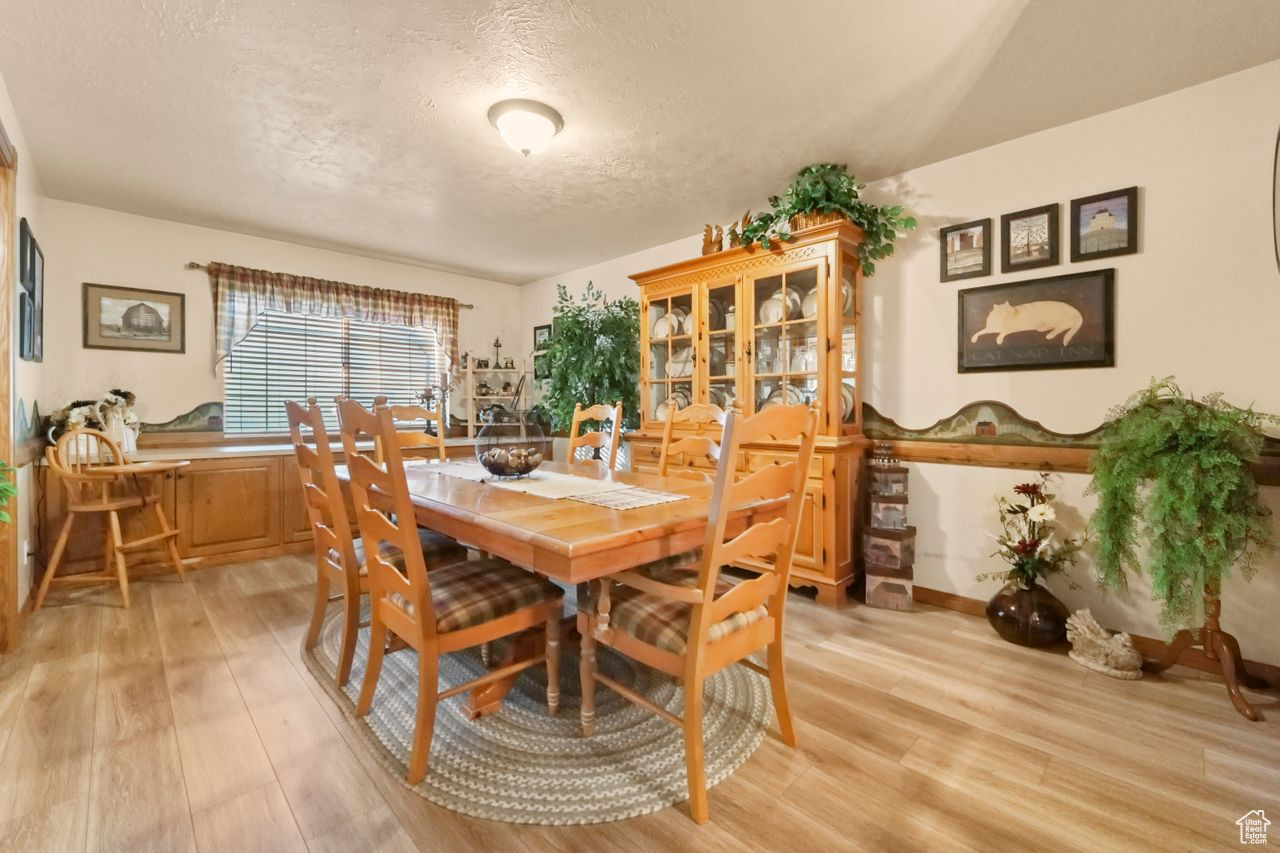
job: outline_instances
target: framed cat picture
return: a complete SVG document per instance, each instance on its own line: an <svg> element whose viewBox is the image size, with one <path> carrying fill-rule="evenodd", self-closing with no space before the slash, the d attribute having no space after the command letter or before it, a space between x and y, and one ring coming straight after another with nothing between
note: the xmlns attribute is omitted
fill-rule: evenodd
<svg viewBox="0 0 1280 853"><path fill-rule="evenodd" d="M1114 315L1114 268L966 289L958 293L958 373L1036 369L1055 369L1115 366Z"/></svg>

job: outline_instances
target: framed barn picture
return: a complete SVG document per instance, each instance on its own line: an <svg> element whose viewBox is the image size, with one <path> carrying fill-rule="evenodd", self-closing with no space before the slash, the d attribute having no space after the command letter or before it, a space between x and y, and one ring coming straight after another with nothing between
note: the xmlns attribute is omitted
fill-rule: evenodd
<svg viewBox="0 0 1280 853"><path fill-rule="evenodd" d="M991 218L941 228L939 232L940 254L940 280L944 282L984 276L991 274L990 242L991 238Z"/></svg>
<svg viewBox="0 0 1280 853"><path fill-rule="evenodd" d="M1136 186L1129 188L1071 200L1071 261L1076 262L1138 252L1138 193Z"/></svg>
<svg viewBox="0 0 1280 853"><path fill-rule="evenodd" d="M1106 269L962 290L958 295L958 371L962 373L1030 369L1052 369L1114 366L1114 269Z"/></svg>
<svg viewBox="0 0 1280 853"><path fill-rule="evenodd" d="M185 353L185 294L179 293L149 290L85 283L83 287L83 344L84 348L176 353Z"/></svg>

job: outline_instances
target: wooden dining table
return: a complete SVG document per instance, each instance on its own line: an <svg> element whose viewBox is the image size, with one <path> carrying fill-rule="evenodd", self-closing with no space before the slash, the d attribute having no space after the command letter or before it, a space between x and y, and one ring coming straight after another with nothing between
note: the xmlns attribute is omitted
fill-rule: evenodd
<svg viewBox="0 0 1280 853"><path fill-rule="evenodd" d="M686 495L688 499L631 509L613 509L571 499L550 499L437 472L435 461L411 460L404 467L418 525L446 535L462 543L559 582L578 587L586 582L702 547L706 535L712 485L698 479L609 470L597 462L543 463L538 470L622 483L656 491ZM738 508L730 514L725 535L732 536L754 523L770 520L782 514L782 504ZM478 687L468 698L469 714L474 717L495 711L514 679ZM537 637L524 637L507 652L508 658L532 653ZM391 510L391 501L373 492L370 499L380 509ZM339 480L348 480L344 466L338 466Z"/></svg>

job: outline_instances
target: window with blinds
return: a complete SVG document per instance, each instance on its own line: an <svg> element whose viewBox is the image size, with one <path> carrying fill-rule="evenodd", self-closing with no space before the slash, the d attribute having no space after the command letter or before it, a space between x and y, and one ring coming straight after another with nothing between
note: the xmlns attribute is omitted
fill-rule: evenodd
<svg viewBox="0 0 1280 853"><path fill-rule="evenodd" d="M286 400L304 401L314 395L324 410L328 427L337 428L333 397L345 394L369 406L375 396L386 395L392 404L417 404L420 392L439 383L441 367L435 333L428 329L266 311L248 336L236 345L224 363L224 431L229 434L258 434L287 433L288 427L284 406Z"/></svg>

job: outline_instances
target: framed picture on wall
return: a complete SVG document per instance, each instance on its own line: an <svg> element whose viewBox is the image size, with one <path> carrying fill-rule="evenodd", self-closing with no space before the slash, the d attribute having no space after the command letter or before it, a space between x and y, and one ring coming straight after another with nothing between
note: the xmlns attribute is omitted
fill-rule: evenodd
<svg viewBox="0 0 1280 853"><path fill-rule="evenodd" d="M19 358L30 361L41 361L43 350L43 253L33 235L27 219L21 218L19 230L19 260L17 274L19 289L18 309L19 313Z"/></svg>
<svg viewBox="0 0 1280 853"><path fill-rule="evenodd" d="M1137 186L1072 200L1071 205L1071 261L1075 262L1133 253L1138 251L1137 235L1138 207Z"/></svg>
<svg viewBox="0 0 1280 853"><path fill-rule="evenodd" d="M940 254L940 280L944 282L985 276L991 273L990 241L991 237L991 218L941 228L939 232Z"/></svg>
<svg viewBox="0 0 1280 853"><path fill-rule="evenodd" d="M534 376L534 380L544 380L550 378L550 365L549 356L545 353L536 353L533 360Z"/></svg>
<svg viewBox="0 0 1280 853"><path fill-rule="evenodd" d="M534 326L534 351L540 351L544 350L551 337L552 327L550 323L543 325Z"/></svg>
<svg viewBox="0 0 1280 853"><path fill-rule="evenodd" d="M177 353L185 353L185 294L83 283L83 344L85 348Z"/></svg>
<svg viewBox="0 0 1280 853"><path fill-rule="evenodd" d="M1059 264L1059 205L1056 203L1003 215L1001 219L1001 272L1006 273Z"/></svg>
<svg viewBox="0 0 1280 853"><path fill-rule="evenodd" d="M1106 269L961 290L958 295L958 369L960 373L1030 369L1049 369L1114 366L1114 269Z"/></svg>

